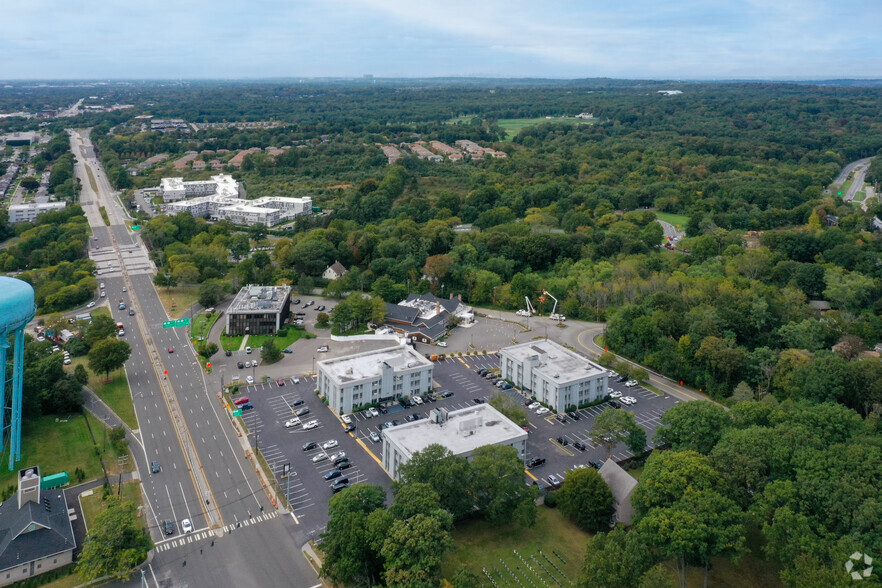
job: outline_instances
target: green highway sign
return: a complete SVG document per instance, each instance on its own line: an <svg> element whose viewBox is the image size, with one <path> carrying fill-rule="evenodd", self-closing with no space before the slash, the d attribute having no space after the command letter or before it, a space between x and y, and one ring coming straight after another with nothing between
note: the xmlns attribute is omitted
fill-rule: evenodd
<svg viewBox="0 0 882 588"><path fill-rule="evenodd" d="M237 409L232 412L232 416L237 417L242 415L242 411L241 409Z"/></svg>
<svg viewBox="0 0 882 588"><path fill-rule="evenodd" d="M181 327L185 327L190 325L190 318L183 318L175 320L164 321L162 325L163 328Z"/></svg>
<svg viewBox="0 0 882 588"><path fill-rule="evenodd" d="M140 230L140 225L134 225L130 228L134 231Z"/></svg>

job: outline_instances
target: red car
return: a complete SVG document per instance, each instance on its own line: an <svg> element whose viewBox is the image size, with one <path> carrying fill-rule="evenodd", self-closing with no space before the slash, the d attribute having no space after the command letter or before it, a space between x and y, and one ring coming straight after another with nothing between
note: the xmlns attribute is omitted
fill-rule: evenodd
<svg viewBox="0 0 882 588"><path fill-rule="evenodd" d="M242 397L235 400L234 399L234 404L237 405L241 405L249 402L249 398L247 397Z"/></svg>
<svg viewBox="0 0 882 588"><path fill-rule="evenodd" d="M169 354L174 353L174 349L173 347L169 347L167 351L168 351Z"/></svg>
<svg viewBox="0 0 882 588"><path fill-rule="evenodd" d="M285 384L284 380L280 378L277 381L278 386L281 387L285 385Z"/></svg>

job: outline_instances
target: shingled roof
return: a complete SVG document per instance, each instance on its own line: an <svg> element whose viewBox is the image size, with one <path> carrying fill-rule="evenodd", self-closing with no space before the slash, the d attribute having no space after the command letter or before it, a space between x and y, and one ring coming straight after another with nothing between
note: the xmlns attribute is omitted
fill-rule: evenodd
<svg viewBox="0 0 882 588"><path fill-rule="evenodd" d="M74 549L76 544L71 523L67 511L67 503L62 489L42 490L40 504L28 500L20 509L14 497L0 504L0 570L6 569L55 554Z"/></svg>

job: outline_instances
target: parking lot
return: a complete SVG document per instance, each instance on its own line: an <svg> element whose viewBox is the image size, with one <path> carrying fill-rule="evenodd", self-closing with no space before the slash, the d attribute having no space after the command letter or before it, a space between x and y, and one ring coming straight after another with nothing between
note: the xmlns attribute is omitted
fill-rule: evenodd
<svg viewBox="0 0 882 588"><path fill-rule="evenodd" d="M276 380L243 388L236 398L247 397L254 408L243 411L242 418L248 429L251 444L267 461L279 485L280 494L286 495L293 512L298 519L321 531L327 520L327 504L332 494L331 484L346 477L351 485L366 482L381 485L389 489L391 481L377 461L362 448L354 435L343 430L343 425L314 393L316 379L300 376L298 384L290 377L283 380L284 386L279 386ZM325 480L323 476L336 468L330 457L343 451L351 464L338 479ZM316 420L315 429L304 430L303 424ZM332 440L338 442L335 447L323 449L321 445ZM309 442L315 442L317 446L306 451L302 448ZM309 409L308 413L298 417L293 413L302 409ZM289 465L289 476L284 476L285 464ZM292 426L286 428L285 423L293 419Z"/></svg>

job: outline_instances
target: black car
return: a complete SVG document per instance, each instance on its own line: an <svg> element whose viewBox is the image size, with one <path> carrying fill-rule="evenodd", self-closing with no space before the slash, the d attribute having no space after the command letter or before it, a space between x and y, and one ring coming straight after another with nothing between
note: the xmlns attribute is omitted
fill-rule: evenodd
<svg viewBox="0 0 882 588"><path fill-rule="evenodd" d="M578 442L574 442L573 446L577 449L581 451L585 451L587 446L583 443L576 441Z"/></svg>
<svg viewBox="0 0 882 588"><path fill-rule="evenodd" d="M622 407L622 405L617 401L611 401L610 404L614 409L621 409Z"/></svg>
<svg viewBox="0 0 882 588"><path fill-rule="evenodd" d="M485 400L484 399L479 397L480 398L475 398L474 401L475 404L484 404L485 402Z"/></svg>
<svg viewBox="0 0 882 588"><path fill-rule="evenodd" d="M451 391L444 391L439 395L443 398L448 398L454 396L454 393Z"/></svg>
<svg viewBox="0 0 882 588"><path fill-rule="evenodd" d="M335 469L328 472L324 475L324 480L329 480L340 477L342 475L342 471L339 469Z"/></svg>
<svg viewBox="0 0 882 588"><path fill-rule="evenodd" d="M348 479L343 479L339 480L332 485L332 489L333 493L339 492L349 487Z"/></svg>
<svg viewBox="0 0 882 588"><path fill-rule="evenodd" d="M344 432L349 432L354 431L356 427L355 424L349 424L344 427Z"/></svg>
<svg viewBox="0 0 882 588"><path fill-rule="evenodd" d="M300 304L300 299L296 299L292 301L292 304Z"/></svg>
<svg viewBox="0 0 882 588"><path fill-rule="evenodd" d="M342 470L350 468L352 466L351 462L347 459L343 458L339 463L335 463L336 468Z"/></svg>
<svg viewBox="0 0 882 588"><path fill-rule="evenodd" d="M557 420L562 423L567 423L566 418L564 414L558 414L555 416L556 420Z"/></svg>
<svg viewBox="0 0 882 588"><path fill-rule="evenodd" d="M349 462L349 458L345 456L341 456L334 460L334 462L333 462L335 466L340 466L338 465L345 462Z"/></svg>
<svg viewBox="0 0 882 588"><path fill-rule="evenodd" d="M602 462L590 461L589 460L588 465L596 469L600 469L603 466Z"/></svg>
<svg viewBox="0 0 882 588"><path fill-rule="evenodd" d="M130 308L128 312L129 317L130 316L134 316L135 314L134 310Z"/></svg>
<svg viewBox="0 0 882 588"><path fill-rule="evenodd" d="M239 369L243 369L244 367L244 363L240 361L237 364L237 366Z"/></svg>
<svg viewBox="0 0 882 588"><path fill-rule="evenodd" d="M479 376L483 377L488 371L488 370L484 368L479 368L481 369L476 369L475 371Z"/></svg>
<svg viewBox="0 0 882 588"><path fill-rule="evenodd" d="M316 309L317 311L321 311L320 312L325 310L325 305L319 305Z"/></svg>
<svg viewBox="0 0 882 588"><path fill-rule="evenodd" d="M154 473L158 473L161 471L161 467L158 461L152 461L151 464L151 472Z"/></svg>
<svg viewBox="0 0 882 588"><path fill-rule="evenodd" d="M162 524L164 533L167 535L171 535L175 533L175 528L174 524L170 519L165 519Z"/></svg>
<svg viewBox="0 0 882 588"><path fill-rule="evenodd" d="M308 407L304 407L297 410L294 414L299 417L309 414L310 410Z"/></svg>
<svg viewBox="0 0 882 588"><path fill-rule="evenodd" d="M414 405L413 404L409 399L403 397L399 400L399 404L406 409L410 408Z"/></svg>
<svg viewBox="0 0 882 588"><path fill-rule="evenodd" d="M302 447L303 451L306 451L311 450L317 448L317 443L313 441L305 443Z"/></svg>
<svg viewBox="0 0 882 588"><path fill-rule="evenodd" d="M226 357L230 357L232 355L232 351L230 350L225 350L225 355Z"/></svg>
<svg viewBox="0 0 882 588"><path fill-rule="evenodd" d="M569 442L567 438L563 437L559 437L556 439L559 445L565 446L569 444Z"/></svg>
<svg viewBox="0 0 882 588"><path fill-rule="evenodd" d="M412 422L415 420L417 420L415 416L416 415L410 414L412 415L406 415L405 417L405 421L408 422Z"/></svg>
<svg viewBox="0 0 882 588"><path fill-rule="evenodd" d="M304 400L299 398L299 399L294 400L291 404L293 406L298 406L303 404L304 402Z"/></svg>
<svg viewBox="0 0 882 588"><path fill-rule="evenodd" d="M534 457L528 460L526 464L528 468L532 468L537 467L545 463L547 461L543 458L539 457Z"/></svg>
<svg viewBox="0 0 882 588"><path fill-rule="evenodd" d="M628 381L628 378L625 376L621 376L616 379L616 382L622 383Z"/></svg>
<svg viewBox="0 0 882 588"><path fill-rule="evenodd" d="M568 416L575 421L579 421L581 417L580 416L578 413L574 412L569 412L571 413L567 413L567 417Z"/></svg>

